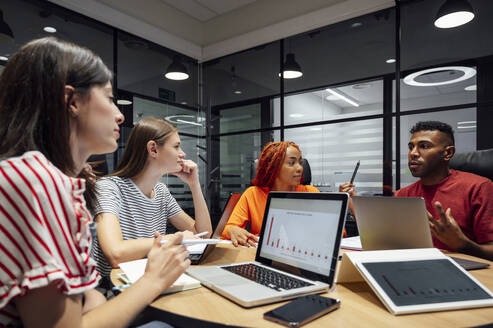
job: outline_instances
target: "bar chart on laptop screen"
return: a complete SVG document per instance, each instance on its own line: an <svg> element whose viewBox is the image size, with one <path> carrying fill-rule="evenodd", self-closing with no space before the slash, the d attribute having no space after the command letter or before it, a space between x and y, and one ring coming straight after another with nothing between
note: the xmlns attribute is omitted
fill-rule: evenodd
<svg viewBox="0 0 493 328"><path fill-rule="evenodd" d="M338 215L329 213L296 211L281 209L270 209L266 224L262 246L262 251L273 256L294 261L297 263L305 263L309 265L325 266L325 262L329 268L332 260L334 243L336 238L338 223Z"/></svg>

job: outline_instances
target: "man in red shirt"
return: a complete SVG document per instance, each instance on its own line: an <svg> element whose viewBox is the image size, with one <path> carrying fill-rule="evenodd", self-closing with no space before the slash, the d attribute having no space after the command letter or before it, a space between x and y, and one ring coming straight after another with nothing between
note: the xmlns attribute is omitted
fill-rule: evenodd
<svg viewBox="0 0 493 328"><path fill-rule="evenodd" d="M486 178L473 174L454 170L449 168L449 162L455 152L453 129L447 124L435 121L419 122L409 131L412 135L409 142L408 165L413 176L421 179L411 185L396 191L395 196L400 197L424 197L428 211L430 226L435 247L443 249L453 250L488 259L493 260L493 182Z"/></svg>

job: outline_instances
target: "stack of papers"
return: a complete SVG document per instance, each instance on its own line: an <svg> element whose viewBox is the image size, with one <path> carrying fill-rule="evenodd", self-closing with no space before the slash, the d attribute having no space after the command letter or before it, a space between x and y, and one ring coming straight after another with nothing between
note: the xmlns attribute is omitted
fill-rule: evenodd
<svg viewBox="0 0 493 328"><path fill-rule="evenodd" d="M344 249L356 250L360 250L364 249L362 247L360 236L357 236L353 237L343 238L341 242L341 246L340 247Z"/></svg>
<svg viewBox="0 0 493 328"><path fill-rule="evenodd" d="M130 283L134 283L143 276L147 262L147 259L142 259L140 260L130 261L128 262L120 263L119 266L122 270ZM161 294L166 294L185 290L197 288L201 286L199 281L189 276L184 273L166 290ZM201 246L199 245L193 245L196 246Z"/></svg>

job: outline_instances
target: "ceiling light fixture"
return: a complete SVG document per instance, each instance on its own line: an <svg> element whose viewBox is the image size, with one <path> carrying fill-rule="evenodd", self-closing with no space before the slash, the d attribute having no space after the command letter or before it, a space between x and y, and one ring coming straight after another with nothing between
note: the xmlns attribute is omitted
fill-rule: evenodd
<svg viewBox="0 0 493 328"><path fill-rule="evenodd" d="M284 65L283 78L286 79L293 79L301 77L303 74L300 65L296 62L294 53L288 53L286 56L286 62L285 60L283 67ZM281 76L280 72L279 74L279 78Z"/></svg>
<svg viewBox="0 0 493 328"><path fill-rule="evenodd" d="M235 66L232 66L231 69L231 80L232 92L237 95L243 94L242 93L242 92L238 86L237 77L235 71Z"/></svg>
<svg viewBox="0 0 493 328"><path fill-rule="evenodd" d="M166 78L172 80L185 80L189 78L189 75L187 70L185 66L181 61L180 56L176 55L175 55L172 62L168 67L166 72L165 75Z"/></svg>
<svg viewBox="0 0 493 328"><path fill-rule="evenodd" d="M413 86L437 86L451 84L466 80L476 75L476 71L474 68L462 66L448 66L446 67L440 67L428 69L420 71L408 75L402 80L407 84ZM438 82L420 82L416 81L416 78L423 75L434 72L442 72L445 71L460 71L464 73L463 75L457 78L449 80Z"/></svg>
<svg viewBox="0 0 493 328"><path fill-rule="evenodd" d="M460 121L462 122L457 122L457 128L460 129L472 129L477 127L477 121Z"/></svg>
<svg viewBox="0 0 493 328"><path fill-rule="evenodd" d="M132 101L124 99L118 99L117 102L118 105L128 105L132 104Z"/></svg>
<svg viewBox="0 0 493 328"><path fill-rule="evenodd" d="M8 61L8 57L4 56L0 56L0 60L3 61Z"/></svg>
<svg viewBox="0 0 493 328"><path fill-rule="evenodd" d="M288 115L292 118L300 118L304 116L304 114L298 113L295 113Z"/></svg>
<svg viewBox="0 0 493 328"><path fill-rule="evenodd" d="M386 63L391 64L396 62L396 59L392 58L390 58L386 60Z"/></svg>
<svg viewBox="0 0 493 328"><path fill-rule="evenodd" d="M48 33L55 33L57 32L56 28L49 26L47 26L43 28L44 31Z"/></svg>
<svg viewBox="0 0 493 328"><path fill-rule="evenodd" d="M471 85L464 88L465 91L477 91L477 85L475 84L473 85Z"/></svg>
<svg viewBox="0 0 493 328"><path fill-rule="evenodd" d="M472 7L467 0L446 0L444 4L439 8L434 25L438 28L453 28L467 23L474 19L475 16Z"/></svg>
<svg viewBox="0 0 493 328"><path fill-rule="evenodd" d="M4 21L3 15L3 11L1 9L0 12L0 40L3 39L3 40L12 41L14 40L14 36L12 31L8 24Z"/></svg>
<svg viewBox="0 0 493 328"><path fill-rule="evenodd" d="M334 89L327 88L326 90L333 95L336 96L342 100L343 100L352 105L353 106L358 107L360 106L356 101L351 99L347 96L342 94L342 92L333 90Z"/></svg>

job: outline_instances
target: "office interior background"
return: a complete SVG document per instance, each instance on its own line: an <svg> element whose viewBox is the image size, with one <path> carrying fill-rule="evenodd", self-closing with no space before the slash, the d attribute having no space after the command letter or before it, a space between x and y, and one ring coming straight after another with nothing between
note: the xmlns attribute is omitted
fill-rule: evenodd
<svg viewBox="0 0 493 328"><path fill-rule="evenodd" d="M0 40L0 69L8 62L8 58L23 44L32 39L50 35L88 47L98 54L115 74L113 84L119 108L125 115L118 151L106 156L110 173L121 156L132 125L142 117L156 116L165 118L177 125L186 157L198 163L201 182L215 225L229 193L244 191L250 184L252 163L267 142L284 140L296 142L311 165L312 183L322 191L337 191L339 184L348 181L357 161L362 161L355 183L359 193L386 195L415 181L407 168L407 153L410 127L420 120L439 120L449 124L455 129L457 153L493 148L493 40L490 34L493 29L493 2L486 0L467 0L474 9L475 18L467 24L455 28L439 29L433 23L443 0L385 1L381 0L283 1L268 0L206 1L176 1L168 0L140 1L92 0L75 5L76 1L0 0L3 20L12 31L13 40ZM117 28L108 22L129 15L137 6L164 5L170 10L163 19L174 13L197 28L197 22L208 23L208 32L219 31L221 19L240 17L239 24L269 16L278 17L280 12L290 12L290 22L309 17L311 11L344 13L329 17L326 24L291 35L285 30L271 41L234 47L214 53L213 48L203 47L202 52L156 42L131 33L133 20L122 21ZM170 175L162 178L184 210L193 215L191 191L177 178ZM102 6L123 14L108 20L89 18L84 5L96 10ZM174 81L163 76L171 67L187 70L188 78ZM303 75L292 79L279 73L296 64ZM366 10L343 12L348 3L354 8L366 5ZM219 33L209 35L209 42L221 45ZM258 9L274 9L270 14L259 15ZM177 26L169 35L180 33ZM210 9L219 4L222 11ZM201 11L191 9L201 5ZM263 28L257 28L258 36Z"/></svg>

